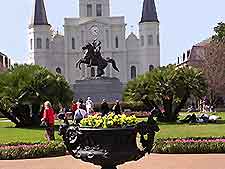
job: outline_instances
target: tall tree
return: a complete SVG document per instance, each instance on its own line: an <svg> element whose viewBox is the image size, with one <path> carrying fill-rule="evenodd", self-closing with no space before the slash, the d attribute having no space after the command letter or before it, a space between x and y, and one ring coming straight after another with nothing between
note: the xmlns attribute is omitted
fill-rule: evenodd
<svg viewBox="0 0 225 169"><path fill-rule="evenodd" d="M200 67L203 72L208 83L208 94L210 103L212 106L216 106L218 102L219 97L217 96L224 96L225 94L225 23L220 22L214 29L215 33L215 34L209 44L207 44L204 48L204 52L202 53L201 58L202 62L200 63Z"/></svg>
<svg viewBox="0 0 225 169"><path fill-rule="evenodd" d="M2 113L19 127L28 126L33 124L32 119L28 105L32 105L32 107L37 107L35 111L33 108L33 116L37 115L40 104L48 100L55 106L59 103L66 104L71 102L73 94L71 90L69 85L62 76L57 74L53 74L46 69L37 65L16 65L7 71L0 74L0 112Z"/></svg>

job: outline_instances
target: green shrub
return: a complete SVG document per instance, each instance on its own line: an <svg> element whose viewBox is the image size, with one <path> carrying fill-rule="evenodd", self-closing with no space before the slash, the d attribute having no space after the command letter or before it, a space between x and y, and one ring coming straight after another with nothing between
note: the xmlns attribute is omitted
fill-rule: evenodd
<svg viewBox="0 0 225 169"><path fill-rule="evenodd" d="M24 159L37 158L46 157L50 157L61 156L66 154L66 149L63 143L56 142L52 142L47 144L39 143L34 143L30 144L26 143L27 144L17 143L11 143L4 145L0 145L0 160L5 160Z"/></svg>
<svg viewBox="0 0 225 169"><path fill-rule="evenodd" d="M124 110L128 110L128 109L135 112L142 111L149 111L149 108L144 105L143 103L139 102L120 102L120 104L122 108L123 112ZM94 107L94 111L96 112L100 112L101 108L101 103L96 103ZM111 102L108 102L108 104L111 111L112 109L112 108L115 103Z"/></svg>

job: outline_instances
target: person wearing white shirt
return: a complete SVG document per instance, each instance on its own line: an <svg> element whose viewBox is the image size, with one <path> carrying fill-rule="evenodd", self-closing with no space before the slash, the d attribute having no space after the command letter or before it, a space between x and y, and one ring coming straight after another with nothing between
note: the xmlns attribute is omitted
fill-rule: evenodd
<svg viewBox="0 0 225 169"><path fill-rule="evenodd" d="M94 106L93 102L90 97L88 97L86 103L86 109L88 114L90 114L93 109L93 104Z"/></svg>
<svg viewBox="0 0 225 169"><path fill-rule="evenodd" d="M80 108L80 104L78 104L78 107L76 111L75 112L74 116L74 120L77 124L84 118L88 116L88 111L87 113L84 109Z"/></svg>

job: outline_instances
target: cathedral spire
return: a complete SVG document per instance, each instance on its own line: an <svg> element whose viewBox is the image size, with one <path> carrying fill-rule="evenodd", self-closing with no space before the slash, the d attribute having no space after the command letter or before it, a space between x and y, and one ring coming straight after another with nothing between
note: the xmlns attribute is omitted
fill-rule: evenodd
<svg viewBox="0 0 225 169"><path fill-rule="evenodd" d="M44 2L44 0L35 0L34 5L34 9L32 18L31 23L31 25L49 25L47 19L45 7Z"/></svg>
<svg viewBox="0 0 225 169"><path fill-rule="evenodd" d="M147 22L159 22L158 19L156 9L154 0L144 0L142 13L142 17L140 23Z"/></svg>

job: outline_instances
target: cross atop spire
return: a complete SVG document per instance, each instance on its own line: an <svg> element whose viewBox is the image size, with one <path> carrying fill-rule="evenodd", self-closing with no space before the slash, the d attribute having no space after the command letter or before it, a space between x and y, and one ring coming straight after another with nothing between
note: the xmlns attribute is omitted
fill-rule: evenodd
<svg viewBox="0 0 225 169"><path fill-rule="evenodd" d="M147 22L159 22L158 20L157 13L154 0L144 0L142 13L142 17L140 23Z"/></svg>
<svg viewBox="0 0 225 169"><path fill-rule="evenodd" d="M45 7L44 2L44 0L35 0L34 6L34 10L31 22L31 25L49 25L47 19Z"/></svg>

